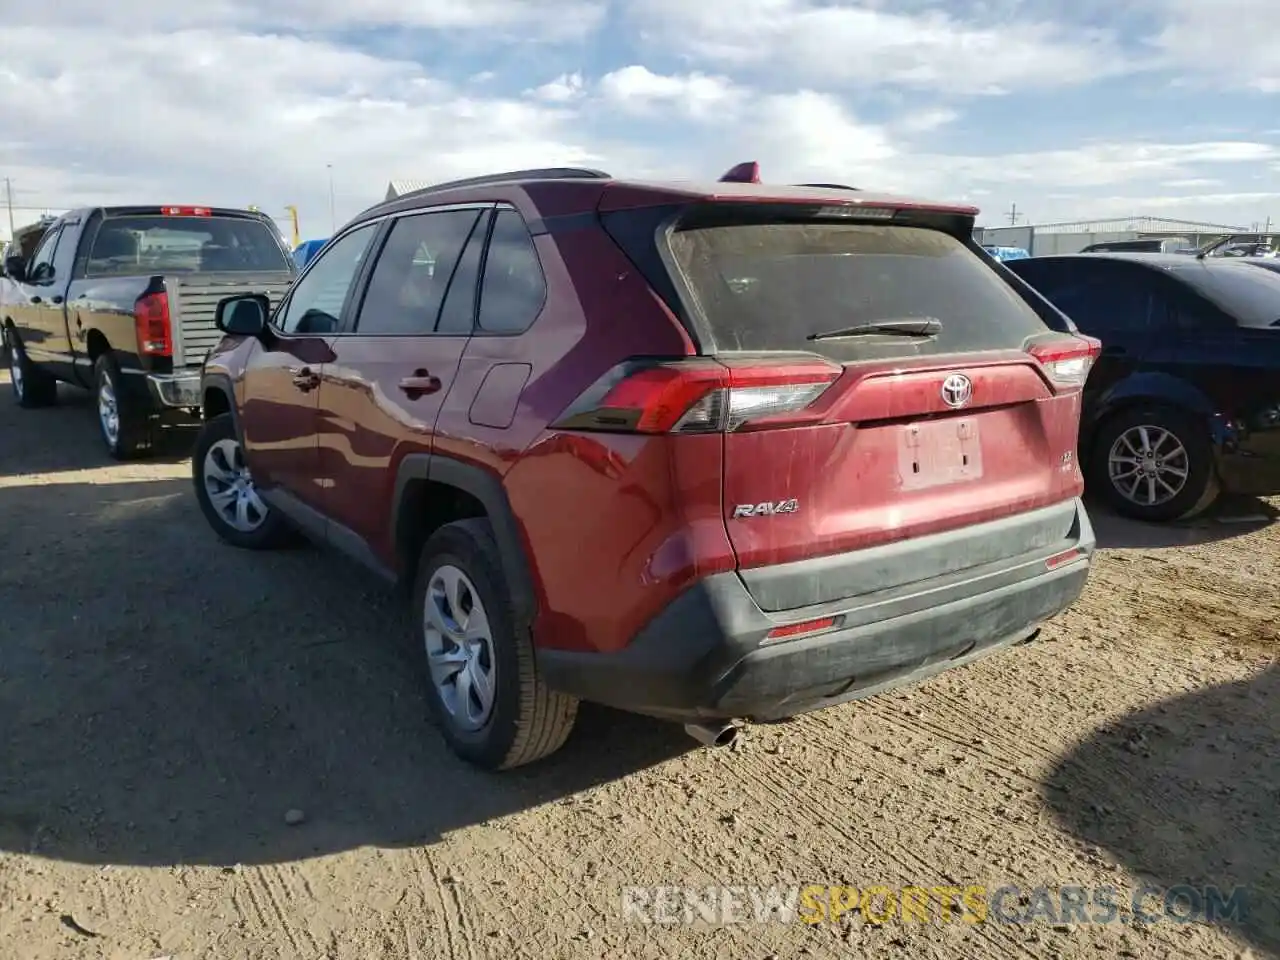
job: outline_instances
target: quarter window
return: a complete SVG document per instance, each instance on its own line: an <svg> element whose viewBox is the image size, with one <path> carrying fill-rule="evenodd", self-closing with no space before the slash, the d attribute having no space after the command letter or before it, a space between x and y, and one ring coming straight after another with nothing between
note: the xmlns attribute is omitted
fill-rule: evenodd
<svg viewBox="0 0 1280 960"><path fill-rule="evenodd" d="M530 327L540 314L546 298L546 282L533 241L520 215L513 209L503 209L496 215L484 267L479 312L479 328L486 332L512 334L522 332Z"/></svg>

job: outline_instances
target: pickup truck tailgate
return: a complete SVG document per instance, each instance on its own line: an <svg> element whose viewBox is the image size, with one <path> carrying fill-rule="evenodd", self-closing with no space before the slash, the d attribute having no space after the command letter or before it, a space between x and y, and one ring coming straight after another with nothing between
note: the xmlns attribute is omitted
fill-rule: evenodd
<svg viewBox="0 0 1280 960"><path fill-rule="evenodd" d="M173 332L174 351L173 364L175 369L202 364L209 351L220 341L223 335L215 326L214 320L217 303L225 297L246 293L257 293L267 295L274 309L294 278L288 271L258 273L204 273L173 275L165 278Z"/></svg>

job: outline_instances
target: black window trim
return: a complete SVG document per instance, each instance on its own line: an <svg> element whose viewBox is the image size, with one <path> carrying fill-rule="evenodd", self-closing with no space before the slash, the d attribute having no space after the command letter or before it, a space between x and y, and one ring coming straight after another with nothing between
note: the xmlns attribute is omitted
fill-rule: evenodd
<svg viewBox="0 0 1280 960"><path fill-rule="evenodd" d="M518 337L527 333L534 327L545 311L550 295L546 272L531 224L512 203L494 203L494 213L490 218L477 280L476 298L474 303L472 336L479 338L503 338ZM542 276L542 299L532 317L523 328L518 330L496 331L486 330L479 325L483 304L484 281L487 268L492 236L497 223L499 214L508 210L516 214L524 227L535 256L535 260Z"/></svg>
<svg viewBox="0 0 1280 960"><path fill-rule="evenodd" d="M416 208L397 212L381 218L382 225L371 246L374 255L367 257L351 291L359 293L344 304L342 321L335 335L343 337L358 336L368 338L430 336L470 337L476 333L477 311L473 306L472 329L471 334L456 331L442 332L438 330L440 314L450 291L447 287L431 329L411 333L397 332L360 332L358 324L360 313L364 305L375 267L383 252L396 222L404 219L434 214L471 210L479 212L480 216L464 240L455 271L478 225L484 221L484 215L491 212L497 205L492 202L466 202ZM477 280L484 274L481 269ZM488 234L485 239L487 253Z"/></svg>

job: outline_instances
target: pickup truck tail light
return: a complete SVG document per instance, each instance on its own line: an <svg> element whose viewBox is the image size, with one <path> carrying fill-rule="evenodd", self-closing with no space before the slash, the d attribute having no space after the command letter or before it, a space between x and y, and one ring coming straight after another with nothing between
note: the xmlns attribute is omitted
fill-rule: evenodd
<svg viewBox="0 0 1280 960"><path fill-rule="evenodd" d="M143 296L136 301L134 308L135 326L138 351L139 356L171 357L173 353L172 328L167 293L161 292Z"/></svg>

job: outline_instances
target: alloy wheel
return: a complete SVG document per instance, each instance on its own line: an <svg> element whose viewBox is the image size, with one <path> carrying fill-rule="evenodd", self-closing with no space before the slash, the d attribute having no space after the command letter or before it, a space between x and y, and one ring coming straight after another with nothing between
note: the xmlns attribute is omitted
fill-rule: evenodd
<svg viewBox="0 0 1280 960"><path fill-rule="evenodd" d="M426 591L424 615L424 638L430 674L444 709L460 729L473 733L483 727L492 714L496 698L496 672L491 627L477 589L464 572L453 565L443 565L433 572Z"/></svg>
<svg viewBox="0 0 1280 960"><path fill-rule="evenodd" d="M256 491L239 443L233 439L220 439L209 447L203 462L203 483L210 503L223 522L233 529L242 533L251 533L260 527L267 518L268 509Z"/></svg>
<svg viewBox="0 0 1280 960"><path fill-rule="evenodd" d="M1190 470L1189 456L1184 445L1171 431L1157 425L1148 424L1133 426L1117 437L1108 454L1108 470L1111 483L1121 496L1138 506L1153 507L1167 503L1179 494L1186 485Z"/></svg>
<svg viewBox="0 0 1280 960"><path fill-rule="evenodd" d="M98 388L98 409L100 424L104 438L110 447L114 448L118 442L120 429L119 406L113 383L109 375L103 371Z"/></svg>

